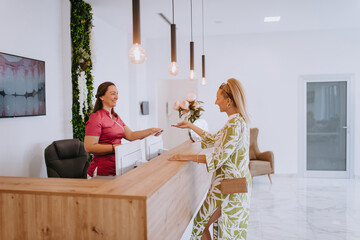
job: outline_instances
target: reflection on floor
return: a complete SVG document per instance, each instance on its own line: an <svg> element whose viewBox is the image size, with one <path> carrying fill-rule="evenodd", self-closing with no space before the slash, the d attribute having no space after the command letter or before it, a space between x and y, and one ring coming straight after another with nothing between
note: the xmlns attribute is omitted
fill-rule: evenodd
<svg viewBox="0 0 360 240"><path fill-rule="evenodd" d="M273 240L278 239L305 240L360 240L360 179L327 179L303 178L279 176L272 176L273 184L270 184L267 176L258 176L253 179L253 185L251 201L251 208L247 240Z"/></svg>

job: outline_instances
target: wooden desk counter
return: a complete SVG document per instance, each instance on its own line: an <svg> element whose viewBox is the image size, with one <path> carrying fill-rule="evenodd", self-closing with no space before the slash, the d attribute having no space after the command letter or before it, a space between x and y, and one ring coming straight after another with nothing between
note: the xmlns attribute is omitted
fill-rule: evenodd
<svg viewBox="0 0 360 240"><path fill-rule="evenodd" d="M211 177L204 165L191 162L171 162L166 159L177 153L188 154L195 154L201 151L200 144L188 141L131 171L113 180L100 180L41 178L0 177L0 239L132 239L152 239L156 240L179 239L182 235L209 186Z"/></svg>

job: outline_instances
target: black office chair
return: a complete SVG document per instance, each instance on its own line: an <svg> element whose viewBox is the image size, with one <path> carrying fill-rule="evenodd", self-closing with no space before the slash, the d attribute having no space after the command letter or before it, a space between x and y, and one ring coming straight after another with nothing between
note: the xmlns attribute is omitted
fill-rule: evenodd
<svg viewBox="0 0 360 240"><path fill-rule="evenodd" d="M45 159L47 170L48 177L69 178L87 178L87 170L89 166L88 159L88 155L84 148L84 143L77 139L67 139L65 140L61 140L55 141L51 144L45 149Z"/></svg>

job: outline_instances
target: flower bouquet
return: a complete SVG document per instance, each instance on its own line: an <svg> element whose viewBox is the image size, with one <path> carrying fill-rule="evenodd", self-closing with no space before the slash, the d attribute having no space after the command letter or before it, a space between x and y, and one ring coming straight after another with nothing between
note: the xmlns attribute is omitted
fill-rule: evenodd
<svg viewBox="0 0 360 240"><path fill-rule="evenodd" d="M184 120L194 123L195 121L201 117L201 112L204 111L204 110L200 104L204 103L201 101L197 101L196 99L196 95L193 93L189 93L187 96L186 100L181 101L176 101L173 106L174 110L177 110L179 114L179 118L185 117L184 118Z"/></svg>
<svg viewBox="0 0 360 240"><path fill-rule="evenodd" d="M174 109L178 111L179 113L179 118L184 118L185 121L189 121L190 122L195 124L193 125L199 125L196 123L200 123L202 119L198 119L201 117L201 112L204 111L204 110L200 104L204 102L200 101L196 101L196 95L193 93L189 93L184 101L176 101L174 104ZM192 141L194 142L201 138L192 130L188 129L188 133L191 140ZM203 122L205 122L206 123L204 119Z"/></svg>

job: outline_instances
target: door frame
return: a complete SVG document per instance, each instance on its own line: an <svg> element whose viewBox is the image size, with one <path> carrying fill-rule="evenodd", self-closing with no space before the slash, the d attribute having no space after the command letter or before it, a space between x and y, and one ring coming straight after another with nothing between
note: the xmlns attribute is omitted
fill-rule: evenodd
<svg viewBox="0 0 360 240"><path fill-rule="evenodd" d="M299 136L298 169L298 174L303 177L316 178L354 178L354 157L353 153L354 135L354 125L353 121L354 117L354 104L353 100L354 94L354 89L353 85L354 79L354 74L321 74L317 75L301 75L299 78L299 116L298 114ZM307 116L306 112L307 104L307 83L316 82L340 82L347 82L347 122L346 151L346 171L313 171L306 169L307 145L306 139L307 135Z"/></svg>

